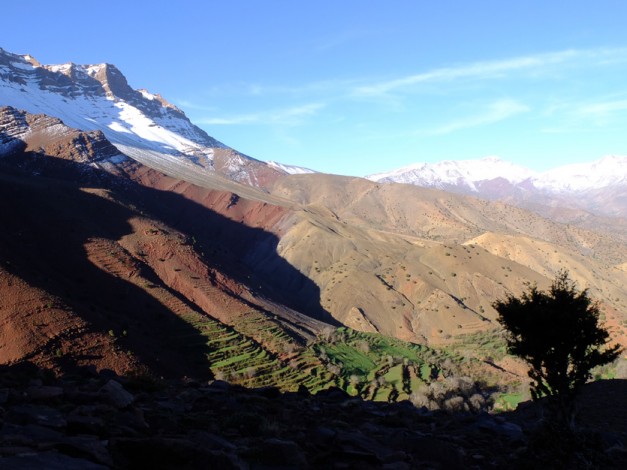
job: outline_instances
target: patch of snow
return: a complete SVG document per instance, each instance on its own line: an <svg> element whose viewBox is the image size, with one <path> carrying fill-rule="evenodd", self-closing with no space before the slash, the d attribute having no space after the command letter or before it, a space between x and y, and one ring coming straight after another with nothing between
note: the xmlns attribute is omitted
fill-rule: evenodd
<svg viewBox="0 0 627 470"><path fill-rule="evenodd" d="M268 161L267 164L272 167L279 170L283 171L289 174L308 174L317 173L317 172L308 168L297 166L284 164L272 161Z"/></svg>
<svg viewBox="0 0 627 470"><path fill-rule="evenodd" d="M119 122L113 122L108 125L110 129L116 132L121 132L129 134L131 134L131 131L125 127ZM90 121L94 122L93 120Z"/></svg>
<svg viewBox="0 0 627 470"><path fill-rule="evenodd" d="M141 89L137 91L139 91L145 99L147 99L151 101L155 99L157 97L146 90L145 89Z"/></svg>
<svg viewBox="0 0 627 470"><path fill-rule="evenodd" d="M10 65L15 68L23 70L31 71L35 68L30 63L18 62L11 62Z"/></svg>
<svg viewBox="0 0 627 470"><path fill-rule="evenodd" d="M45 68L50 71L56 73L65 73L70 69L72 64L68 63L64 64L60 64L48 65Z"/></svg>
<svg viewBox="0 0 627 470"><path fill-rule="evenodd" d="M11 140L9 141L4 143L0 142L0 157L1 157L5 154L7 154L20 143L19 142L18 140Z"/></svg>
<svg viewBox="0 0 627 470"><path fill-rule="evenodd" d="M128 157L125 155L121 154L119 155L118 155L108 158L107 161L114 164L118 164L128 160Z"/></svg>
<svg viewBox="0 0 627 470"><path fill-rule="evenodd" d="M533 184L538 188L548 190L574 192L600 188L617 185L627 185L627 156L607 156L590 163L582 163L567 165L542 173L539 177L533 180Z"/></svg>
<svg viewBox="0 0 627 470"><path fill-rule="evenodd" d="M617 185L627 185L627 156L607 156L594 162L567 165L542 173L537 173L518 165L504 161L496 157L488 157L476 160L444 161L432 164L426 163L418 163L388 172L367 176L370 180L380 182L396 182L443 189L453 186L477 192L477 183L502 178L514 186L527 181L538 189L553 193L564 192L577 192Z"/></svg>
<svg viewBox="0 0 627 470"><path fill-rule="evenodd" d="M87 66L86 65L84 69L87 74L92 77L96 75L103 67L105 65L101 64L97 64L95 65L91 65Z"/></svg>
<svg viewBox="0 0 627 470"><path fill-rule="evenodd" d="M477 191L476 183L499 178L503 178L515 184L534 176L534 172L518 165L503 160L497 157L491 156L476 160L461 160L455 161L449 160L436 163L418 163L388 172L371 175L365 178L379 182L397 182L437 188L443 188L447 185L463 186L473 191Z"/></svg>

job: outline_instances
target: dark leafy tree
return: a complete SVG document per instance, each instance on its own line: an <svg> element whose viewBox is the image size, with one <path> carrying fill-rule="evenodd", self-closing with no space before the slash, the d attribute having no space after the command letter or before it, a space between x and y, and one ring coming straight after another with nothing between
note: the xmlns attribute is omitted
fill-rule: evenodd
<svg viewBox="0 0 627 470"><path fill-rule="evenodd" d="M544 292L533 286L519 298L510 295L506 299L495 302L493 306L499 314L498 320L507 331L507 339L509 352L522 358L530 365L529 376L532 380L531 393L534 400L547 396L548 401L547 416L553 424L574 429L575 407L575 398L580 389L591 377L591 370L595 367L607 364L615 360L621 352L619 345L607 347L609 334L599 323L599 305L589 297L587 289L579 292L566 271L560 271L548 291Z"/></svg>

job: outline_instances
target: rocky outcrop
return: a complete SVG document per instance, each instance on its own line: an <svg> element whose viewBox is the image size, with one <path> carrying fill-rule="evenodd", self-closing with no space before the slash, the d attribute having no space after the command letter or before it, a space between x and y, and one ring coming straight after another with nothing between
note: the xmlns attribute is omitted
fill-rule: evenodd
<svg viewBox="0 0 627 470"><path fill-rule="evenodd" d="M74 181L81 180L85 183L92 183L112 175L122 175L124 169L135 164L132 160L120 153L100 130L85 132L66 126L60 119L41 114L32 114L6 106L0 108L0 163L5 170L59 178Z"/></svg>
<svg viewBox="0 0 627 470"><path fill-rule="evenodd" d="M103 133L99 131L83 132L67 126L59 119L45 115L35 115L6 106L0 108L0 155L9 153L18 148L23 151L38 153L79 163L94 163L100 161L115 160L119 162L125 159L120 153L105 137Z"/></svg>

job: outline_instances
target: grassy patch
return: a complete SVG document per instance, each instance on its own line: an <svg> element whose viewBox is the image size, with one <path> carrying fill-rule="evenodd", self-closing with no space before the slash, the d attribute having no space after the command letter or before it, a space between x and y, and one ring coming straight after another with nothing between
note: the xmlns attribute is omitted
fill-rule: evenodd
<svg viewBox="0 0 627 470"><path fill-rule="evenodd" d="M447 346L448 350L466 357L474 357L481 360L490 359L496 361L503 359L507 354L507 346L503 330L498 329L490 330L456 336L454 344Z"/></svg>
<svg viewBox="0 0 627 470"><path fill-rule="evenodd" d="M519 403L520 403L526 399L523 393L509 392L501 394L497 397L495 402L494 409L498 411L502 411L515 410Z"/></svg>

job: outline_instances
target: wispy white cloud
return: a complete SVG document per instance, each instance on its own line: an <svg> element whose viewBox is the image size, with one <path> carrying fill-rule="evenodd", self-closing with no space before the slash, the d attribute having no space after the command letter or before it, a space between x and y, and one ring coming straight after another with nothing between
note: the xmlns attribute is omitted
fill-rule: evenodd
<svg viewBox="0 0 627 470"><path fill-rule="evenodd" d="M257 123L261 121L261 114L245 114L243 115L234 116L228 117L211 117L196 119L195 122L199 124L212 125L237 125L246 124Z"/></svg>
<svg viewBox="0 0 627 470"><path fill-rule="evenodd" d="M381 30L374 31L362 30L347 30L341 32L323 37L316 40L313 44L313 49L319 52L323 52L343 46L345 44L357 41L369 37L384 34Z"/></svg>
<svg viewBox="0 0 627 470"><path fill-rule="evenodd" d="M445 135L463 129L476 127L495 123L525 112L530 111L530 108L524 104L512 99L503 99L492 103L481 113L458 120L430 129L419 130L415 133L419 135Z"/></svg>
<svg viewBox="0 0 627 470"><path fill-rule="evenodd" d="M589 126L585 127L577 127L571 126L565 125L567 126L555 127L547 127L539 129L539 132L545 134L575 134L579 135L589 133L598 133L598 130L594 128Z"/></svg>
<svg viewBox="0 0 627 470"><path fill-rule="evenodd" d="M345 94L345 92L363 81L358 79L329 79L305 83L286 85L272 84L274 85L262 84L250 84L244 87L244 92L254 96L281 95L304 96L318 95L325 96L334 95L336 96Z"/></svg>
<svg viewBox="0 0 627 470"><path fill-rule="evenodd" d="M194 121L200 124L211 125L231 125L254 124L278 124L292 126L301 124L304 118L315 115L318 111L326 106L324 103L310 103L308 104L281 109L273 110L266 112L260 112L224 117L209 117L197 119Z"/></svg>
<svg viewBox="0 0 627 470"><path fill-rule="evenodd" d="M606 131L615 130L624 124L624 114L627 110L627 101L622 93L621 95L599 97L595 100L588 99L584 101L565 101L551 105L541 114L553 121L553 124L540 130L544 133L582 133L597 132L601 127Z"/></svg>
<svg viewBox="0 0 627 470"><path fill-rule="evenodd" d="M373 96L384 95L396 90L403 89L416 85L426 83L450 82L462 79L490 79L508 76L511 72L524 71L532 71L537 73L557 65L574 64L590 64L591 61L606 65L627 60L627 48L617 48L613 49L598 49L580 50L574 49L556 52L525 56L501 60L476 62L452 67L438 68L421 73L371 84L359 86L353 89L353 96Z"/></svg>
<svg viewBox="0 0 627 470"><path fill-rule="evenodd" d="M627 99L622 100L617 100L597 103L584 106L579 109L579 113L583 115L599 117L606 117L617 112L619 112L627 110Z"/></svg>
<svg viewBox="0 0 627 470"><path fill-rule="evenodd" d="M529 77L556 76L563 74L566 69L605 67L627 63L627 48L598 48L596 49L574 49L530 55L462 64L454 66L437 68L414 74L377 82L367 77L354 77L350 79L330 79L311 82L291 83L230 83L206 89L204 95L210 97L222 97L226 95L234 97L251 96L257 98L273 96L291 97L295 99L318 99L326 102L359 99L373 100L398 110L403 110L403 94L420 86L432 84L442 85L469 80L489 80L521 77L523 72ZM265 117L253 114L220 119L234 123L260 120ZM191 109L202 109L191 101L179 100L181 107ZM336 41L348 40L353 36L347 32L345 36L339 36Z"/></svg>
<svg viewBox="0 0 627 470"><path fill-rule="evenodd" d="M217 110L215 106L207 106L207 105L184 99L174 99L173 101L177 106L181 108L194 110L214 112Z"/></svg>

